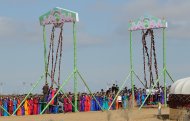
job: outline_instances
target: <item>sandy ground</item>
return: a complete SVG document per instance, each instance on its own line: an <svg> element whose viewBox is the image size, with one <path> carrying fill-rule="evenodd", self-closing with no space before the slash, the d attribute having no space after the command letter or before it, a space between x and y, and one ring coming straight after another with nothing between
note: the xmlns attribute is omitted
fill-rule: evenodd
<svg viewBox="0 0 190 121"><path fill-rule="evenodd" d="M169 109L167 108L162 108L162 112L163 116L167 119L158 119L157 116L158 111L157 108L147 108L139 111L138 109L128 110L107 111L101 112L102 111L94 112L83 112L60 114L48 114L32 116L16 116L4 117L0 117L0 121L169 121L168 117L169 111Z"/></svg>

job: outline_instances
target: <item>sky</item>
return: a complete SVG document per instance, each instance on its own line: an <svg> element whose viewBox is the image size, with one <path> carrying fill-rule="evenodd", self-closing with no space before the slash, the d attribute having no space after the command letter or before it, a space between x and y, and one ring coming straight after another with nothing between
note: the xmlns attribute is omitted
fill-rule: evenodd
<svg viewBox="0 0 190 121"><path fill-rule="evenodd" d="M145 15L152 15L161 18L165 18L168 23L168 27L166 31L167 70L172 76L174 80L187 77L190 75L190 56L188 52L190 52L190 36L189 32L190 22L189 10L190 0L185 0L181 1L175 0L106 0L53 0L40 0L0 0L0 84L0 93L9 94L25 93L29 91L34 83L40 78L44 71L43 48L43 38L42 27L39 23L39 17L48 11L55 7L60 7L78 12L80 21L77 24L77 66L79 71L92 91L97 91L101 89L105 89L114 83L121 85L125 78L130 73L129 38L128 24L130 20L133 20ZM67 78L69 74L73 71L73 49L72 26L71 22L64 25L63 46L63 54L61 76L62 81ZM138 30L137 32L133 32L133 57L134 69L141 79L143 79L143 68L141 34ZM162 50L162 30L154 30L157 55L159 71L159 75L162 70L163 59ZM65 87L64 85L64 90L69 91L73 91L73 77ZM41 93L44 80L42 81L32 93ZM86 91L85 87L82 83L80 79L78 79L78 91ZM46 29L48 42L50 37L51 26ZM135 77L135 85L142 87L138 80ZM126 86L130 87L130 80L127 80L125 84ZM171 80L167 77L167 85L172 84ZM160 83L163 84L163 79L161 78Z"/></svg>

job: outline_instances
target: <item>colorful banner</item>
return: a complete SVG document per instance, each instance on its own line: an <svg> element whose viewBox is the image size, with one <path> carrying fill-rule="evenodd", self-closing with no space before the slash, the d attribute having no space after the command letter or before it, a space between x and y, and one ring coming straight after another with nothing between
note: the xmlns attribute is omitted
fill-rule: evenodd
<svg viewBox="0 0 190 121"><path fill-rule="evenodd" d="M153 16L145 16L138 19L133 21L130 21L129 26L129 30L132 31L138 30L151 29L166 28L167 26L167 22L163 19L164 20L155 17Z"/></svg>
<svg viewBox="0 0 190 121"><path fill-rule="evenodd" d="M40 25L56 24L58 24L66 22L78 22L79 20L78 14L79 13L75 12L61 8L57 7L53 9L43 15L39 17L40 23Z"/></svg>

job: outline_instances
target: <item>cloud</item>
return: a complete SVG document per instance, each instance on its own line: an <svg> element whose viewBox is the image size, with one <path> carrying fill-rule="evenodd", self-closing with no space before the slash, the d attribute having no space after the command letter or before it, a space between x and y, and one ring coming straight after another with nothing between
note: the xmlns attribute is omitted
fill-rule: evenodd
<svg viewBox="0 0 190 121"><path fill-rule="evenodd" d="M0 30L0 35L1 37L5 37L9 36L17 31L16 30L15 27L17 26L12 23L13 21L11 19L4 17L0 17L0 27L1 25Z"/></svg>
<svg viewBox="0 0 190 121"><path fill-rule="evenodd" d="M168 22L167 37L170 39L184 40L188 40L190 37L190 33L189 35L188 31L190 27L190 16L188 16L188 14L190 11L189 7L190 3L190 1L186 0L182 2L175 0L160 1L156 0L144 0L142 1L136 0L132 1L127 1L121 5L117 7L116 11L112 11L116 13L114 14L113 12L113 20L117 25L117 26L114 32L116 35L117 36L126 36L127 29L126 29L129 20L133 20L138 18L144 15L149 14L157 17L162 18L164 17Z"/></svg>
<svg viewBox="0 0 190 121"><path fill-rule="evenodd" d="M12 41L10 42L16 41L28 43L41 43L42 41L43 36L42 27L36 22L29 22L29 23L21 21L15 21L11 18L4 17L0 17L0 33L1 41ZM84 46L95 45L101 43L103 40L103 38L99 37L96 36L87 31L85 31L85 23L84 25L82 21L77 27L77 42L79 45L80 46ZM67 25L64 26L64 31L63 36L66 44L70 45L73 43L73 39L72 26L67 24ZM46 35L48 41L50 39L51 31L51 26L49 26L45 28L47 33ZM56 35L55 39L58 39L59 30L56 30Z"/></svg>
<svg viewBox="0 0 190 121"><path fill-rule="evenodd" d="M27 41L32 42L34 42L39 41L40 37L41 39L42 37L40 30L40 26L39 28L35 22L28 22L28 23L26 22L15 20L11 18L4 17L0 17L0 31L1 41L9 41L14 42L12 41L29 42Z"/></svg>

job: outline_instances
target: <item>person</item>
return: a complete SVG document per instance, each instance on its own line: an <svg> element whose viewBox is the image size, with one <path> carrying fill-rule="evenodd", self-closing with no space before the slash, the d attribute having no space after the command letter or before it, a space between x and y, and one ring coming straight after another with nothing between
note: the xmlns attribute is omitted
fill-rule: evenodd
<svg viewBox="0 0 190 121"><path fill-rule="evenodd" d="M95 111L99 111L99 104L98 106L99 100L99 93L98 91L95 95L95 97L97 101L95 101Z"/></svg>
<svg viewBox="0 0 190 121"><path fill-rule="evenodd" d="M23 103L21 106L21 115L25 115L25 108Z"/></svg>
<svg viewBox="0 0 190 121"><path fill-rule="evenodd" d="M33 114L36 115L38 114L38 102L39 104L37 96L35 96L33 102L34 107Z"/></svg>
<svg viewBox="0 0 190 121"><path fill-rule="evenodd" d="M34 106L34 102L32 96L29 100L29 115L33 115Z"/></svg>
<svg viewBox="0 0 190 121"><path fill-rule="evenodd" d="M102 107L103 109L103 98L102 94L99 94L99 100L98 100L101 107L99 107L99 109L100 111Z"/></svg>
<svg viewBox="0 0 190 121"><path fill-rule="evenodd" d="M75 97L74 96L75 94L73 92L72 97L72 105L73 103L72 108L72 112L75 112L75 105L74 107L75 101ZM77 106L78 108L78 103Z"/></svg>
<svg viewBox="0 0 190 121"><path fill-rule="evenodd" d="M95 102L96 102L94 98L91 96L90 95L91 105L90 103L91 107L90 110L93 111L95 111Z"/></svg>
<svg viewBox="0 0 190 121"><path fill-rule="evenodd" d="M137 96L136 101L137 99L137 105L140 106L141 104L141 92L140 94L141 90L140 88L137 92Z"/></svg>
<svg viewBox="0 0 190 121"><path fill-rule="evenodd" d="M112 106L111 106L111 103L112 103L113 99L112 99L112 94L111 93L108 95L108 105L110 108L111 111L113 108L112 108L113 107L113 103ZM110 106L111 106L111 107Z"/></svg>
<svg viewBox="0 0 190 121"><path fill-rule="evenodd" d="M8 116L8 112L7 114L8 110L8 98L4 98L3 101L3 107L5 111L3 111L3 116Z"/></svg>
<svg viewBox="0 0 190 121"><path fill-rule="evenodd" d="M104 99L105 103L104 106L105 104L105 110L108 110L109 106L108 104L109 102L108 96L106 95L104 95Z"/></svg>
<svg viewBox="0 0 190 121"><path fill-rule="evenodd" d="M81 95L82 94L78 93L78 95L77 99L78 97L77 102L77 108L80 113L81 109Z"/></svg>
<svg viewBox="0 0 190 121"><path fill-rule="evenodd" d="M17 98L17 107L19 107L17 111L17 113L16 112L17 116L21 116L22 115L22 110L20 105L21 102L20 100L20 97ZM19 107L20 106L20 107Z"/></svg>
<svg viewBox="0 0 190 121"><path fill-rule="evenodd" d="M122 98L120 93L117 98L117 104L118 102L117 107L117 109L120 109L122 106Z"/></svg>
<svg viewBox="0 0 190 121"><path fill-rule="evenodd" d="M55 94L55 90L53 89L53 86L51 86L49 90L48 102L50 102L50 105L49 105L49 112L48 113L53 113L53 105L54 105L54 100L51 99L54 97ZM51 102L50 102L51 101Z"/></svg>
<svg viewBox="0 0 190 121"><path fill-rule="evenodd" d="M64 108L63 103L64 103L63 100L63 95L61 93L58 97L58 113L63 113L63 106Z"/></svg>
<svg viewBox="0 0 190 121"><path fill-rule="evenodd" d="M68 106L68 112L72 112L72 96L70 92L69 92L67 100L67 105L68 103L67 108Z"/></svg>
<svg viewBox="0 0 190 121"><path fill-rule="evenodd" d="M127 93L128 91L127 86L126 88L125 86L124 91L123 93Z"/></svg>
<svg viewBox="0 0 190 121"><path fill-rule="evenodd" d="M115 84L113 84L112 89L112 93L116 94L114 93L116 93L116 89Z"/></svg>
<svg viewBox="0 0 190 121"><path fill-rule="evenodd" d="M41 97L39 96L37 97L38 103L38 114L40 114L42 110L42 108Z"/></svg>
<svg viewBox="0 0 190 121"><path fill-rule="evenodd" d="M86 93L85 98L85 111L90 111L90 99L88 95Z"/></svg>
<svg viewBox="0 0 190 121"><path fill-rule="evenodd" d="M85 111L85 96L86 95L82 94L81 99L81 111Z"/></svg>
<svg viewBox="0 0 190 121"><path fill-rule="evenodd" d="M152 89L151 94L152 105L155 105L156 104L155 100L156 102L155 97L156 89Z"/></svg>
<svg viewBox="0 0 190 121"><path fill-rule="evenodd" d="M0 106L2 106L3 105L2 98L1 96L0 101ZM0 107L0 116L2 116L2 113L3 111Z"/></svg>
<svg viewBox="0 0 190 121"><path fill-rule="evenodd" d="M143 103L145 104L144 105L146 105L146 101L145 103L144 102L146 97L146 94L144 89L143 88L141 99L141 103Z"/></svg>
<svg viewBox="0 0 190 121"><path fill-rule="evenodd" d="M13 112L15 112L17 108L17 100L14 96L13 103ZM16 114L17 113L13 114L16 115Z"/></svg>
<svg viewBox="0 0 190 121"><path fill-rule="evenodd" d="M103 103L102 107L105 111L106 109L106 97L104 92L102 99Z"/></svg>
<svg viewBox="0 0 190 121"><path fill-rule="evenodd" d="M123 109L127 109L127 104L128 100L127 93L124 93L122 97Z"/></svg>
<svg viewBox="0 0 190 121"><path fill-rule="evenodd" d="M8 103L8 110L9 114L12 114L13 112L13 101L9 96Z"/></svg>
<svg viewBox="0 0 190 121"><path fill-rule="evenodd" d="M102 88L101 90L101 95L105 94L104 93L104 90Z"/></svg>
<svg viewBox="0 0 190 121"><path fill-rule="evenodd" d="M118 93L119 89L118 85L116 85L115 89L116 87L115 91L116 95Z"/></svg>
<svg viewBox="0 0 190 121"><path fill-rule="evenodd" d="M58 113L59 108L58 103L58 96L56 95L54 99L54 105L53 109L55 114ZM56 88L55 93L55 95L58 91L58 88Z"/></svg>
<svg viewBox="0 0 190 121"><path fill-rule="evenodd" d="M49 89L48 83L45 83L45 84L42 89L43 91L43 96L44 94L43 101L43 102L47 102Z"/></svg>
<svg viewBox="0 0 190 121"><path fill-rule="evenodd" d="M118 103L117 104L117 99L113 102L112 106L112 109L115 110L116 110L117 105ZM112 102L115 97L115 95L114 92L111 96L112 100Z"/></svg>
<svg viewBox="0 0 190 121"><path fill-rule="evenodd" d="M63 96L63 100L64 104L63 102L64 106L64 112L66 113L68 111L68 107L67 100L66 96Z"/></svg>
<svg viewBox="0 0 190 121"><path fill-rule="evenodd" d="M24 109L25 113L23 114L28 115L30 114L29 103L29 99L26 99L24 103Z"/></svg>
<svg viewBox="0 0 190 121"><path fill-rule="evenodd" d="M161 104L164 104L164 88L162 86L161 90L160 95L161 93Z"/></svg>

